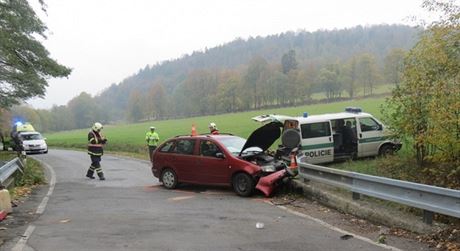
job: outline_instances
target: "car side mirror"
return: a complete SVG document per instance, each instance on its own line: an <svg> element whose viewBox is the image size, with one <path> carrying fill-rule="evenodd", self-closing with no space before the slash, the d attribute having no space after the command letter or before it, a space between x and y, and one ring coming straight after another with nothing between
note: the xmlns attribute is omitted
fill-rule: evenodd
<svg viewBox="0 0 460 251"><path fill-rule="evenodd" d="M223 153L218 152L218 153L215 154L216 157L221 159L225 159L225 157Z"/></svg>

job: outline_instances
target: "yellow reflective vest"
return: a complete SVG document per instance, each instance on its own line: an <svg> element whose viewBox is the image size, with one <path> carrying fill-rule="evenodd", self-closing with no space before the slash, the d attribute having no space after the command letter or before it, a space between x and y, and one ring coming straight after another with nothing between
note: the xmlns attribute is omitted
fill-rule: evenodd
<svg viewBox="0 0 460 251"><path fill-rule="evenodd" d="M151 146L157 146L160 139L157 133L155 132L148 131L146 134L146 138L145 138L148 145Z"/></svg>

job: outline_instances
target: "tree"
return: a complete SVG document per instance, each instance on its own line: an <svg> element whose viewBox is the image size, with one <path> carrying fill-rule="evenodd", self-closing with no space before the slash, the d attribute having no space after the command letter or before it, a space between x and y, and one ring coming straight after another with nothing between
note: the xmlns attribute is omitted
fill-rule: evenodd
<svg viewBox="0 0 460 251"><path fill-rule="evenodd" d="M340 83L338 81L338 76L336 72L334 70L326 68L322 68L320 71L318 78L318 81L321 85L324 90L325 90L327 99L330 100L335 98L339 96L339 94L341 91L340 87Z"/></svg>
<svg viewBox="0 0 460 251"><path fill-rule="evenodd" d="M83 91L80 95L74 98L68 102L68 106L69 110L73 116L76 128L87 128L91 126L95 122L100 122L104 123L104 122L99 115L99 109L95 101L91 96L91 95Z"/></svg>
<svg viewBox="0 0 460 251"><path fill-rule="evenodd" d="M140 92L136 90L130 93L128 101L127 114L128 119L133 122L137 122L144 118L143 110L144 112L142 101L142 96Z"/></svg>
<svg viewBox="0 0 460 251"><path fill-rule="evenodd" d="M398 86L401 81L401 77L404 67L404 58L406 54L404 50L397 48L391 50L385 58L384 61L384 71L385 79L390 83L396 84L394 86Z"/></svg>
<svg viewBox="0 0 460 251"><path fill-rule="evenodd" d="M424 1L424 6L432 11L442 13L441 19L429 25L416 46L410 50L406 59L402 83L394 92L388 103L385 114L392 127L399 136L412 139L417 161L422 170L429 181L438 185L460 188L460 67L460 11L460 7L450 2Z"/></svg>
<svg viewBox="0 0 460 251"><path fill-rule="evenodd" d="M51 77L63 77L67 76L71 73L71 69L57 63L54 59L50 58L49 53L46 49L36 38L37 35L46 38L45 33L47 29L46 25L38 18L33 10L26 0L4 0L0 2L0 107L9 107L22 101L35 96L42 97L45 93L46 87L48 86L47 79ZM44 3L40 0L44 9Z"/></svg>
<svg viewBox="0 0 460 251"><path fill-rule="evenodd" d="M247 108L251 108L251 99L253 102L253 108L256 109L258 108L261 100L260 90L259 90L262 83L266 83L266 79L268 76L266 73L268 69L268 62L263 58L259 56L255 56L251 61L244 77L244 88L246 88L246 92L244 94L243 98L246 104Z"/></svg>
<svg viewBox="0 0 460 251"><path fill-rule="evenodd" d="M168 101L165 90L163 84L161 82L154 84L154 85L150 90L148 94L148 103L151 103L151 111L149 111L150 115L155 118L159 119L163 118L166 114Z"/></svg>
<svg viewBox="0 0 460 251"><path fill-rule="evenodd" d="M296 70L298 65L296 59L296 55L295 51L291 49L288 53L284 54L282 57L281 63L282 67L282 71L284 74L288 74L291 70Z"/></svg>
<svg viewBox="0 0 460 251"><path fill-rule="evenodd" d="M240 105L240 101L238 91L241 85L241 78L237 71L229 71L222 72L219 77L219 83L217 91L217 99L219 100L218 105L219 111L228 112L233 112L237 111Z"/></svg>
<svg viewBox="0 0 460 251"><path fill-rule="evenodd" d="M361 55L358 59L357 66L357 81L363 88L363 95L365 96L369 94L372 95L375 85L379 78L377 66L375 58L372 54L365 53Z"/></svg>

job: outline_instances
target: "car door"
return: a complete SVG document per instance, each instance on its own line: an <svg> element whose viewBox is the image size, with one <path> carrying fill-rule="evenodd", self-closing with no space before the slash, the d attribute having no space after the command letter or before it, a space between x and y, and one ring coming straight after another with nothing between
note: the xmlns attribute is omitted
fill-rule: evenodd
<svg viewBox="0 0 460 251"><path fill-rule="evenodd" d="M357 127L358 131L358 157L373 156L378 154L379 147L383 139L382 134L382 127L376 120L371 117L366 117L362 118L358 118L359 126Z"/></svg>
<svg viewBox="0 0 460 251"><path fill-rule="evenodd" d="M195 139L177 139L169 160L177 175L179 180L180 181L193 183L197 181L197 175L195 171L196 165L199 156L194 154L196 141Z"/></svg>
<svg viewBox="0 0 460 251"><path fill-rule="evenodd" d="M331 132L331 126L330 121L324 121L320 122L311 122L300 125L301 133L302 137L301 142L303 155L300 159L301 162L306 162L311 164L332 162L334 158L334 149L333 138Z"/></svg>
<svg viewBox="0 0 460 251"><path fill-rule="evenodd" d="M229 184L230 180L230 171L228 161L225 157L224 153L218 145L214 141L210 140L200 140L199 151L200 157L196 168L196 172L199 182L205 184Z"/></svg>

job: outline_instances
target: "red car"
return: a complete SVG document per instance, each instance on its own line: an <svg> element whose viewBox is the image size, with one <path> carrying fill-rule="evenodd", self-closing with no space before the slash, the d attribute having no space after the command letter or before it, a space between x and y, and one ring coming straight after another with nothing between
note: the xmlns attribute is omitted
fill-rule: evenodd
<svg viewBox="0 0 460 251"><path fill-rule="evenodd" d="M248 140L240 137L228 134L214 135L180 136L167 140L156 149L152 157L152 171L154 176L158 178L166 188L173 189L180 183L232 186L235 192L241 196L250 196L253 192L261 177L269 175L281 170L283 174L287 163L281 158L283 151L279 152L278 156L266 154L266 151L281 134L280 125L273 122L258 129L252 133ZM267 195L274 189L275 182L265 181L257 187Z"/></svg>

